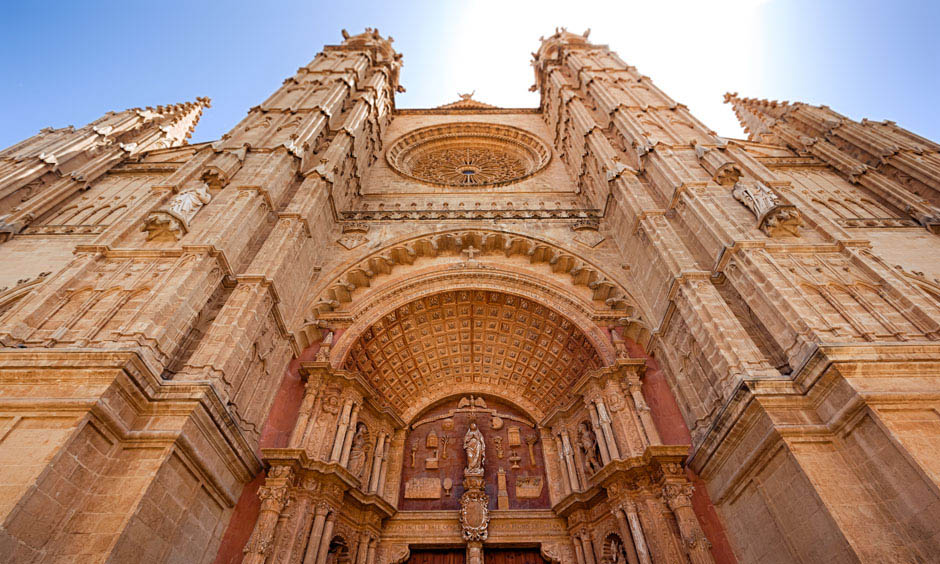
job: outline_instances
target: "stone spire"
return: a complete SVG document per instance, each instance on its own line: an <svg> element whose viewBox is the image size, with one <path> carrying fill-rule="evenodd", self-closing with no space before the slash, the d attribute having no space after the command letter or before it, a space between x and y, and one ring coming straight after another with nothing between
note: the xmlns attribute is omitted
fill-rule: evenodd
<svg viewBox="0 0 940 564"><path fill-rule="evenodd" d="M940 174L940 145L899 127L893 122L854 121L824 106L815 106L799 102L782 102L740 97L735 93L725 94L725 103L730 103L751 140L783 144L800 153L811 154L833 167L852 183L861 185L901 210L905 210L919 222L933 232L940 230L940 183L937 179Z"/></svg>
<svg viewBox="0 0 940 564"><path fill-rule="evenodd" d="M35 135L0 152L0 238L18 232L32 221L72 194L87 187L95 180L121 161L149 150L183 145L191 135L204 109L210 105L210 98L200 97L194 101L163 106L129 109L119 112L109 112L100 118L78 129L71 126L59 129L45 128Z"/></svg>
<svg viewBox="0 0 940 564"><path fill-rule="evenodd" d="M725 93L724 101L731 104L734 112L744 130L748 135L750 141L774 143L779 141L773 137L769 126L777 117L778 109L788 106L789 102L781 102L739 97L737 93Z"/></svg>

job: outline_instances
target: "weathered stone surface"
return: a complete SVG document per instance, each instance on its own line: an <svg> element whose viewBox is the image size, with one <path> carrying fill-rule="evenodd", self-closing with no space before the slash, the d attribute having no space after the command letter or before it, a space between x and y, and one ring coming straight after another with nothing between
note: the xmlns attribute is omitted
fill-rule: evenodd
<svg viewBox="0 0 940 564"><path fill-rule="evenodd" d="M382 564L407 561L410 547L464 546L472 560L486 560L487 548L536 544L549 562L926 562L940 551L940 244L940 146L888 122L853 121L827 108L727 96L751 138L722 139L613 52L563 28L542 40L533 61L540 108L505 110L462 95L458 102L427 109L395 109L401 59L389 39L370 29L327 47L216 143L184 144L208 100L108 114L85 127L45 131L0 153L0 271L0 558L10 562L278 562ZM472 422L480 429L485 451L472 473L460 445Z"/></svg>

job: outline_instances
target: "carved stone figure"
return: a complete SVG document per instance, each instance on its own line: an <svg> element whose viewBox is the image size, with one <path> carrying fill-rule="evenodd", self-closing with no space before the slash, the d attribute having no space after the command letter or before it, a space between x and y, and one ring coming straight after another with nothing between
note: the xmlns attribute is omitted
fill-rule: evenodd
<svg viewBox="0 0 940 564"><path fill-rule="evenodd" d="M465 475L482 475L484 471L483 465L485 458L485 441L475 421L470 423L469 428L465 436L463 446L467 455L467 465L465 471Z"/></svg>
<svg viewBox="0 0 940 564"><path fill-rule="evenodd" d="M212 198L208 190L208 185L203 182L199 182L182 190L174 196L162 207L148 215L142 228L147 234L147 240L177 240L189 231L189 225L191 221L202 207L210 202Z"/></svg>
<svg viewBox="0 0 940 564"><path fill-rule="evenodd" d="M578 431L578 440L584 459L584 467L591 475L602 468L600 453L595 434L590 428L586 422L582 422L579 426Z"/></svg>
<svg viewBox="0 0 940 564"><path fill-rule="evenodd" d="M361 477L364 469L367 455L365 446L367 438L368 431L365 425L360 424L353 438L350 454L348 469L356 478Z"/></svg>

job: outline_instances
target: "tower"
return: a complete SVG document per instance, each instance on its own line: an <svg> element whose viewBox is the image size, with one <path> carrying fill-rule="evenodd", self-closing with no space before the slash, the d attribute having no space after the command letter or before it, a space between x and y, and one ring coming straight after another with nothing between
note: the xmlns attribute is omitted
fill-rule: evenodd
<svg viewBox="0 0 940 564"><path fill-rule="evenodd" d="M81 129L47 131L0 153L1 262L18 267L0 276L0 505L0 558L15 562L103 561L387 564L452 559L474 562L543 561L584 564L670 562L917 561L939 552L936 465L940 302L938 224L940 147L889 122L855 122L824 107L726 97L751 136L745 141L720 137L610 49L561 28L542 40L532 60L539 108L498 108L462 93L459 101L421 110L395 107L402 58L376 29L326 47L217 142L185 143L207 101L109 114Z"/></svg>

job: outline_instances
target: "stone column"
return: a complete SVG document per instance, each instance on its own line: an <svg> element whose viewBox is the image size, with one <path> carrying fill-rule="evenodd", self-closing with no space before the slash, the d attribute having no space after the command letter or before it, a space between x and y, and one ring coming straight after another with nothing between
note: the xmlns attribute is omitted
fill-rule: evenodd
<svg viewBox="0 0 940 564"><path fill-rule="evenodd" d="M481 541L467 542L466 559L466 564L484 564L483 546Z"/></svg>
<svg viewBox="0 0 940 564"><path fill-rule="evenodd" d="M374 452L372 468L368 490L368 493L374 493L377 491L380 474L380 470L383 462L385 448L385 444L388 438L388 434L381 434L377 440Z"/></svg>
<svg viewBox="0 0 940 564"><path fill-rule="evenodd" d="M356 560L356 564L366 564L367 557L371 538L370 532L363 532L360 536L359 546L357 551Z"/></svg>
<svg viewBox="0 0 940 564"><path fill-rule="evenodd" d="M578 478L577 469L575 465L572 448L570 443L570 439L566 430L561 433L561 435L564 451L565 460L567 464L572 491L580 491L580 486Z"/></svg>
<svg viewBox="0 0 940 564"><path fill-rule="evenodd" d="M289 445L293 448L301 448L307 433L307 429L311 419L311 415L314 411L314 405L318 397L317 391L318 385L308 380L305 385L305 394L300 408L298 417L289 441Z"/></svg>
<svg viewBox="0 0 940 564"><path fill-rule="evenodd" d="M587 406L589 414L594 430L602 460L603 465L607 465L611 460L611 455L608 449L606 432L605 434L602 430L594 402L588 402Z"/></svg>
<svg viewBox="0 0 940 564"><path fill-rule="evenodd" d="M324 528L317 555L316 564L324 564L328 555L329 548L336 517L336 512L332 511L327 518Z"/></svg>
<svg viewBox="0 0 940 564"><path fill-rule="evenodd" d="M583 547L585 564L596 564L593 545L591 538L590 532L583 529L579 536Z"/></svg>
<svg viewBox="0 0 940 564"><path fill-rule="evenodd" d="M584 556L583 551L582 545L579 538L576 535L572 537L572 543L574 546L577 562L579 564L585 564Z"/></svg>
<svg viewBox="0 0 940 564"><path fill-rule="evenodd" d="M344 404L343 409L339 418L336 433L334 439L333 447L329 462L339 462L341 457L344 444L350 416L353 405L353 399L347 399Z"/></svg>
<svg viewBox="0 0 940 564"><path fill-rule="evenodd" d="M626 515L630 525L633 541L639 560L641 564L651 564L651 560L635 504L632 500L627 500L621 508Z"/></svg>
<svg viewBox="0 0 940 564"><path fill-rule="evenodd" d="M384 495L386 478L389 461L389 448L385 448L382 458L378 480L376 484L376 489L375 493L380 496ZM389 441L387 438L386 445L388 445Z"/></svg>
<svg viewBox="0 0 940 564"><path fill-rule="evenodd" d="M650 410L642 394L640 382L630 379L627 384L634 402L636 412L640 420L642 427L646 434L649 444L654 445L663 444L651 416Z"/></svg>
<svg viewBox="0 0 940 564"><path fill-rule="evenodd" d="M566 496L572 493L571 481L565 457L563 443L559 435L554 436L559 461L560 469L562 476L562 484L564 493Z"/></svg>
<svg viewBox="0 0 940 564"><path fill-rule="evenodd" d="M348 465L351 449L352 442L355 434L357 432L358 416L362 404L357 402L353 407L349 425L348 425L343 443L342 453L340 459L340 463L344 468Z"/></svg>
<svg viewBox="0 0 940 564"><path fill-rule="evenodd" d="M321 503L317 504L314 522L312 526L305 554L303 560L304 564L315 564L325 524L326 517L331 508L325 503Z"/></svg>
<svg viewBox="0 0 940 564"><path fill-rule="evenodd" d="M378 540L375 536L371 536L371 539L369 544L367 556L366 560L366 564L374 564L376 559L376 552Z"/></svg>
<svg viewBox="0 0 940 564"><path fill-rule="evenodd" d="M244 564L263 564L271 545L279 515L284 506L287 496L287 488L285 484L280 486L262 486L258 492L261 503L260 513L251 536L244 550Z"/></svg>
<svg viewBox="0 0 940 564"><path fill-rule="evenodd" d="M611 420L604 403L599 397L596 401L596 406L601 427L606 440L607 447L609 451L609 455L611 459L619 459L620 455L616 440L611 424Z"/></svg>
<svg viewBox="0 0 940 564"><path fill-rule="evenodd" d="M629 564L639 564L639 560L628 521L622 507L616 507L611 511L617 521L620 532Z"/></svg>
<svg viewBox="0 0 940 564"><path fill-rule="evenodd" d="M675 515L682 539L692 564L712 564L714 560L710 551L711 544L705 536L701 529L692 507L691 498L693 488L692 484L666 484L663 489L663 495L669 507Z"/></svg>

